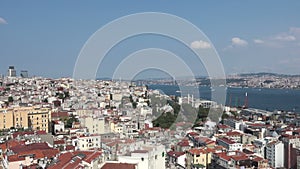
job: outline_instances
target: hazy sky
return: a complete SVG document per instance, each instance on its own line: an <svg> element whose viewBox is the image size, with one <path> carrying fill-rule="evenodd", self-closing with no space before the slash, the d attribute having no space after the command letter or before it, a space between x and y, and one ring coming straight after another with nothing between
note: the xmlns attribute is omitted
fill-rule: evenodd
<svg viewBox="0 0 300 169"><path fill-rule="evenodd" d="M300 1L278 1L274 0L264 1L259 0L247 1L206 1L147 1L73 1L52 1L0 1L0 73L5 74L9 65L14 65L18 71L23 70L28 70L30 75L39 75L47 77L53 77L72 76L74 66L78 55L82 47L91 35L101 27L113 20L126 15L141 12L160 12L173 14L188 20L202 30L208 37L216 48L224 65L225 70L227 74L249 72L271 72L289 74L300 74ZM98 69L100 76L109 76L113 68L127 55L137 50L152 47L157 47L172 51L184 59L190 52L182 52L186 49L173 40L163 37L147 35L143 37L135 37L123 42L114 48L107 56L104 61L104 66ZM188 65L199 75L205 74L198 64L192 62ZM204 45L200 43L195 45Z"/></svg>

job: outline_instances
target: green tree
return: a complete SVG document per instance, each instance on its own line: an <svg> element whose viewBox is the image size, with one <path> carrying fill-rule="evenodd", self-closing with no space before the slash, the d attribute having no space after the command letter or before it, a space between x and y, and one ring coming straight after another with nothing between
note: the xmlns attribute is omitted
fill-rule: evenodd
<svg viewBox="0 0 300 169"><path fill-rule="evenodd" d="M10 103L14 101L13 97L11 96L8 97L8 102L10 102Z"/></svg>
<svg viewBox="0 0 300 169"><path fill-rule="evenodd" d="M70 116L66 121L66 128L72 128L73 122L78 122L80 121L76 118L75 117L74 115Z"/></svg>
<svg viewBox="0 0 300 169"><path fill-rule="evenodd" d="M132 105L135 110L137 106L137 102L132 102Z"/></svg>
<svg viewBox="0 0 300 169"><path fill-rule="evenodd" d="M155 120L153 121L153 125L156 127L166 128L170 128L175 121L176 120L176 116L169 112L165 113L164 113Z"/></svg>

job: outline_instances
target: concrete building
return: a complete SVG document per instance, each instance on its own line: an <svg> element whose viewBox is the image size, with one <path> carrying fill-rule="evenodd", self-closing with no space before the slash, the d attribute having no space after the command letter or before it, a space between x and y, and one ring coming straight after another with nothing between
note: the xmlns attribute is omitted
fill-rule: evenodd
<svg viewBox="0 0 300 169"><path fill-rule="evenodd" d="M21 77L24 78L28 78L29 77L28 72L27 70L22 70L20 74Z"/></svg>
<svg viewBox="0 0 300 169"><path fill-rule="evenodd" d="M76 150L87 150L97 148L101 148L101 136L99 135L89 135L87 136L81 136L74 140L72 144L76 147Z"/></svg>
<svg viewBox="0 0 300 169"><path fill-rule="evenodd" d="M104 118L100 118L86 117L84 118L83 116L80 121L82 126L87 128L89 133L92 134L102 134L106 133L105 130L105 120Z"/></svg>
<svg viewBox="0 0 300 169"><path fill-rule="evenodd" d="M300 136L298 135L292 135L284 134L282 137L282 141L284 145L284 151L285 160L284 165L285 163L285 168L296 168L297 163L297 159L300 154Z"/></svg>
<svg viewBox="0 0 300 169"><path fill-rule="evenodd" d="M18 128L22 128L27 129L28 127L28 114L31 110L32 112L32 107L14 107L16 108L11 108L5 109L7 108L1 109L0 110L0 130L5 129L10 129L11 127Z"/></svg>
<svg viewBox="0 0 300 169"><path fill-rule="evenodd" d="M26 128L24 129L28 128L28 115L29 113L32 109L32 107L17 107L19 108L15 108L13 109L14 119L13 117L14 127L17 128Z"/></svg>
<svg viewBox="0 0 300 169"><path fill-rule="evenodd" d="M234 119L224 119L223 124L229 126L235 130L241 130L241 127L242 123L241 122Z"/></svg>
<svg viewBox="0 0 300 169"><path fill-rule="evenodd" d="M10 109L0 109L0 130L7 129L9 129L14 126L13 119L13 111Z"/></svg>
<svg viewBox="0 0 300 169"><path fill-rule="evenodd" d="M217 144L222 146L226 148L229 151L235 151L240 150L240 152L243 148L243 145L241 143L237 143L234 141L224 137L225 138L221 138L217 139Z"/></svg>
<svg viewBox="0 0 300 169"><path fill-rule="evenodd" d="M180 168L185 168L186 164L186 153L184 152L169 151L167 154L168 166L169 164L170 168L173 168L178 167L176 168L182 167Z"/></svg>
<svg viewBox="0 0 300 169"><path fill-rule="evenodd" d="M284 167L284 144L280 141L274 141L269 143L268 143L266 147L266 158L268 159L269 163L270 166L273 167L277 168L278 167Z"/></svg>
<svg viewBox="0 0 300 169"><path fill-rule="evenodd" d="M49 108L34 108L28 113L29 127L33 130L42 130L48 132L49 132L49 119L51 119L51 109Z"/></svg>
<svg viewBox="0 0 300 169"><path fill-rule="evenodd" d="M209 164L211 164L212 155L213 151L214 150L209 148L203 147L199 147L201 148L193 148L187 151L186 154L186 167L189 168L207 168Z"/></svg>
<svg viewBox="0 0 300 169"><path fill-rule="evenodd" d="M165 147L161 145L162 146L146 146L141 148L141 149L133 151L130 154L118 157L118 161L121 162L126 163L130 163L137 164L137 169L165 169L165 162L166 156Z"/></svg>
<svg viewBox="0 0 300 169"><path fill-rule="evenodd" d="M16 69L15 71L14 66L9 66L9 68L7 74L8 77L16 77Z"/></svg>
<svg viewBox="0 0 300 169"><path fill-rule="evenodd" d="M61 121L55 120L57 121L52 121L52 133L56 135L64 132L65 130L65 126L63 122Z"/></svg>

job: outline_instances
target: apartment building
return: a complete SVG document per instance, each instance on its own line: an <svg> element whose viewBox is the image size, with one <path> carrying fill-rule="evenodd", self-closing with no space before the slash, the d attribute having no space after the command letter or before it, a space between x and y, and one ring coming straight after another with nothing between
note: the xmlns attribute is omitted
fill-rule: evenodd
<svg viewBox="0 0 300 169"><path fill-rule="evenodd" d="M187 168L199 168L199 167L203 168L207 168L208 166L211 162L212 152L213 154L214 150L209 148L203 147L199 147L201 148L193 148L187 151L186 154L186 162Z"/></svg>
<svg viewBox="0 0 300 169"><path fill-rule="evenodd" d="M147 145L147 143L146 142L145 146L140 148L140 149L132 151L128 155L124 155L118 156L118 161L124 163L138 164L137 165L137 169L165 169L166 157L165 147L161 145L154 145L156 146Z"/></svg>
<svg viewBox="0 0 300 169"><path fill-rule="evenodd" d="M49 119L51 119L51 109L49 108L34 108L28 113L28 117L29 123L28 121L29 127L33 130L42 130L48 132L49 132Z"/></svg>
<svg viewBox="0 0 300 169"><path fill-rule="evenodd" d="M11 109L0 109L0 130L9 129L12 127L14 127L13 118L13 110Z"/></svg>
<svg viewBox="0 0 300 169"><path fill-rule="evenodd" d="M222 138L217 139L217 144L222 146L226 148L229 152L230 151L242 150L243 146L241 143L237 143L234 141L224 137Z"/></svg>
<svg viewBox="0 0 300 169"><path fill-rule="evenodd" d="M76 150L87 150L97 148L101 148L101 136L99 135L90 135L86 136L81 136L77 138L77 139L73 141L73 146L77 147L76 148Z"/></svg>
<svg viewBox="0 0 300 169"><path fill-rule="evenodd" d="M31 110L32 112L32 107L18 107L13 109L13 116L14 114L13 118L14 126L16 128L28 128L28 114Z"/></svg>
<svg viewBox="0 0 300 169"><path fill-rule="evenodd" d="M266 158L268 159L269 163L270 166L273 167L277 168L280 167L284 167L284 144L280 141L274 141L269 143L268 143L266 147Z"/></svg>
<svg viewBox="0 0 300 169"><path fill-rule="evenodd" d="M28 113L32 111L32 107L13 107L15 108L10 108L0 109L0 130L7 129L9 129L13 127L16 128L22 128L26 129L29 127L28 124Z"/></svg>
<svg viewBox="0 0 300 169"><path fill-rule="evenodd" d="M96 118L92 117L82 117L80 121L82 126L87 128L89 133L92 134L102 134L106 133L105 130L105 120L102 116L101 118L99 117Z"/></svg>

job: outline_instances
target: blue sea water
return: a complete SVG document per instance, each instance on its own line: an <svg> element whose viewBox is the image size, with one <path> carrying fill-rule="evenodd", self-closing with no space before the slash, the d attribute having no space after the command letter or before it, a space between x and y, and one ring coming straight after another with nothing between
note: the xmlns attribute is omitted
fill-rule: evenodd
<svg viewBox="0 0 300 169"><path fill-rule="evenodd" d="M266 110L272 111L277 110L300 112L300 90L288 89L278 89L256 88L227 88L226 105L235 106L241 106L245 104L245 92L248 96L248 107ZM175 85L149 85L149 89L158 89L162 90L165 94L170 95L174 95L179 96L183 93L187 93L191 94L195 87L187 87L188 92L179 92L179 87ZM207 87L199 86L199 93L201 98L211 100L211 88Z"/></svg>

